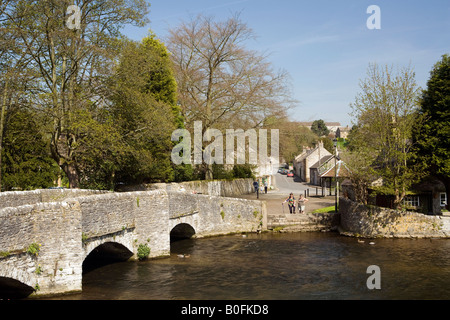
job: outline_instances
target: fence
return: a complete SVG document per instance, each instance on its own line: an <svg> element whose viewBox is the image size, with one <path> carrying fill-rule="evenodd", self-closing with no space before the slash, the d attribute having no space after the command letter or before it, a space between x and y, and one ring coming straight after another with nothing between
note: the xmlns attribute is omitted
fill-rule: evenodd
<svg viewBox="0 0 450 320"><path fill-rule="evenodd" d="M333 188L326 187L322 187L318 186L316 187L308 187L310 188L304 190L304 196L306 197L310 197L315 196L313 197L318 197L335 196L336 194L336 188L332 187Z"/></svg>

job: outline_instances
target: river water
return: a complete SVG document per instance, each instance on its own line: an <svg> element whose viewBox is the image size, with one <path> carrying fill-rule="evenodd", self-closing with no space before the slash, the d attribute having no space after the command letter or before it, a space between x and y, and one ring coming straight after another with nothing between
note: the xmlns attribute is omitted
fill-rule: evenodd
<svg viewBox="0 0 450 320"><path fill-rule="evenodd" d="M151 300L185 300L283 300L312 299L316 300L331 299L450 299L450 240L426 239L387 239L365 240L364 244L353 238L341 236L335 233L320 233L264 234L237 235L202 239L192 239L173 242L171 257L141 262L122 262L103 266L83 274L83 293L64 297L60 299ZM368 290L367 281L372 274L367 273L367 268L373 264L379 267L381 289ZM181 259L180 254L190 255Z"/></svg>

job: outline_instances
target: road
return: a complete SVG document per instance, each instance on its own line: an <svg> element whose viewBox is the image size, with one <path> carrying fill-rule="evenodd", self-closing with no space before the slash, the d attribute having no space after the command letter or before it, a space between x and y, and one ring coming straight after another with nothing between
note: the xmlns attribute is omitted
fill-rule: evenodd
<svg viewBox="0 0 450 320"><path fill-rule="evenodd" d="M297 199L300 193L304 194L304 190L308 189L309 186L305 182L300 182L298 177L287 177L287 175L279 174L281 173L277 173L273 175L273 181L274 189L270 190L266 195L263 191L259 193L260 200L276 199L280 199L287 198L292 191ZM251 196L246 195L246 197L253 198L255 196L254 192Z"/></svg>
<svg viewBox="0 0 450 320"><path fill-rule="evenodd" d="M298 177L287 177L287 175L283 175L279 173L278 173L273 176L274 178L275 190L271 191L271 193L276 193L285 195L289 195L292 191L297 197L299 194L304 192L304 190L308 189L308 185L304 183L300 182Z"/></svg>

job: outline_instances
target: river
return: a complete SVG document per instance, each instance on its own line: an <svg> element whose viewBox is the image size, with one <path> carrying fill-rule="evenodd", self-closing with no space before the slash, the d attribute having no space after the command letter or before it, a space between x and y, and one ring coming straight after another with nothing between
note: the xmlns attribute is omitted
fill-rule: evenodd
<svg viewBox="0 0 450 320"><path fill-rule="evenodd" d="M450 240L440 239L387 239L365 240L364 244L353 238L341 236L336 233L315 233L276 234L272 233L227 236L202 239L192 239L172 242L171 257L140 262L121 262L100 267L83 274L83 293L66 296L57 299L94 300L230 300L286 300L371 299L450 299ZM369 290L366 283L371 274L367 273L367 268L373 265L379 266L381 289Z"/></svg>

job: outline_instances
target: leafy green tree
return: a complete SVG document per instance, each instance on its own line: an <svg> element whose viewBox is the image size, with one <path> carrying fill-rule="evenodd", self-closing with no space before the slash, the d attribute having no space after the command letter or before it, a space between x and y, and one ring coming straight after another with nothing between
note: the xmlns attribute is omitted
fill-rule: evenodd
<svg viewBox="0 0 450 320"><path fill-rule="evenodd" d="M395 73L388 67L379 68L376 64L369 66L366 80L360 82L361 91L352 105L353 113L357 121L356 126L350 136L350 152L345 159L355 174L355 179L363 178L363 184L367 184L367 180L382 179L383 187L379 191L390 194L394 196L394 207L398 207L411 186L423 176L422 167L413 163L415 155L412 148L412 127L419 119L417 114L418 100L418 88L415 81L415 73L409 68L404 68Z"/></svg>
<svg viewBox="0 0 450 320"><path fill-rule="evenodd" d="M181 108L178 104L177 85L174 74L173 67L174 67L169 53L164 43L157 39L155 34L151 32L149 35L142 40L142 46L147 49L148 52L153 52L152 71L148 73L148 81L146 87L147 92L152 94L156 100L170 105L172 111L174 124L177 129L185 128L185 119L182 113ZM192 180L196 178L195 170L192 165L185 164L177 165L172 164L173 170L174 180L178 182Z"/></svg>
<svg viewBox="0 0 450 320"><path fill-rule="evenodd" d="M1 186L3 181L2 160L4 143L4 138L7 134L8 125L7 120L12 118L12 114L29 105L30 99L30 93L26 89L37 83L33 80L35 76L34 70L28 68L30 61L26 59L26 54L19 44L20 40L20 32L10 23L9 18L12 0L0 2L0 98L0 190L5 189Z"/></svg>
<svg viewBox="0 0 450 320"><path fill-rule="evenodd" d="M370 130L366 131L359 130L361 125L354 125L348 137L349 144L347 150L344 152L340 152L340 156L351 169L351 173L349 177L354 192L355 200L364 204L367 204L369 199L369 189L373 181L379 178L379 175L376 171L376 169L373 165L376 158L376 153L370 148L366 144L365 140ZM376 139L376 137L371 137L372 139Z"/></svg>
<svg viewBox="0 0 450 320"><path fill-rule="evenodd" d="M70 187L79 187L82 180L81 174L90 164L82 163L88 149L83 143L89 141L105 151L112 144L103 144L103 139L95 142L88 138L103 137L96 131L99 127L92 122L97 122L100 127L106 126L109 119L103 119L104 114L101 109L105 108L107 95L105 81L109 76L120 45L121 29L127 24L144 26L149 4L143 0L80 0L75 2L81 10L79 29L70 29L65 23L68 18L67 9L74 2L70 0L10 0L2 13L2 22L7 26L5 38L16 38L14 45L22 49L23 59L28 62L27 69L35 71L35 87L27 89L39 92L33 96L33 105L45 116L42 127L45 137L49 137L51 156L68 178ZM82 119L89 120L88 124L81 123ZM11 65L16 65L13 60ZM97 128L93 131L87 130Z"/></svg>
<svg viewBox="0 0 450 320"><path fill-rule="evenodd" d="M36 113L24 108L21 108L9 113L7 130L5 130L2 167L3 177L3 182L2 186L5 191L11 190L18 188L22 190L27 190L39 188L47 188L53 186L59 174L59 168L50 156L48 152L48 144L41 133L39 119Z"/></svg>
<svg viewBox="0 0 450 320"><path fill-rule="evenodd" d="M420 104L419 114L423 116L424 121L416 123L414 130L414 139L418 154L420 164L425 167L429 173L436 176L445 184L447 196L450 200L450 97L450 56L445 53L440 61L436 63L430 74L430 79L428 80L427 87L423 92ZM449 208L448 202L446 207Z"/></svg>
<svg viewBox="0 0 450 320"><path fill-rule="evenodd" d="M106 190L110 190L114 189L116 181L115 177L122 168L129 147L122 138L114 120L110 112L105 108L95 112L92 110L80 110L72 115L71 127L70 130L77 132L78 140L74 145L77 149L77 153L75 156L79 178L79 187L84 188Z"/></svg>
<svg viewBox="0 0 450 320"><path fill-rule="evenodd" d="M148 79L146 89L146 93L151 93L157 101L166 103L171 106L176 128L184 128L184 118L181 112L181 108L178 104L177 89L177 85L173 70L173 64L168 51L164 43L157 39L155 34L151 33L142 40L142 45L146 52L152 52L152 60L146 62L151 64L151 71L147 73Z"/></svg>
<svg viewBox="0 0 450 320"><path fill-rule="evenodd" d="M119 182L130 183L137 183L155 181L174 181L174 170L170 158L173 145L171 138L172 131L183 126L183 122L176 101L176 83L172 74L171 63L167 50L161 42L152 35L145 38L141 42L127 41L124 45L118 66L112 80L111 88L113 92L111 111L124 142L129 147L122 167L116 178Z"/></svg>
<svg viewBox="0 0 450 320"><path fill-rule="evenodd" d="M320 119L321 120L316 120L312 123L311 130L312 131L317 135L320 137L324 136L328 136L328 135L330 132L326 125L324 121Z"/></svg>
<svg viewBox="0 0 450 320"><path fill-rule="evenodd" d="M334 154L335 150L335 148L332 140L327 137L323 137L319 139L323 144L323 147L332 154Z"/></svg>
<svg viewBox="0 0 450 320"><path fill-rule="evenodd" d="M242 179L248 178L252 178L254 179L255 177L253 173L254 166L247 164L243 164L245 165L236 165L234 166L232 171L233 175L233 178L244 178Z"/></svg>
<svg viewBox="0 0 450 320"><path fill-rule="evenodd" d="M296 122L289 121L286 117L279 118L275 117L270 117L264 123L264 127L269 130L272 129L278 129L280 137L279 146L281 160L282 159L287 162L290 162L303 151L303 147L312 147L316 145L319 137L308 128Z"/></svg>

